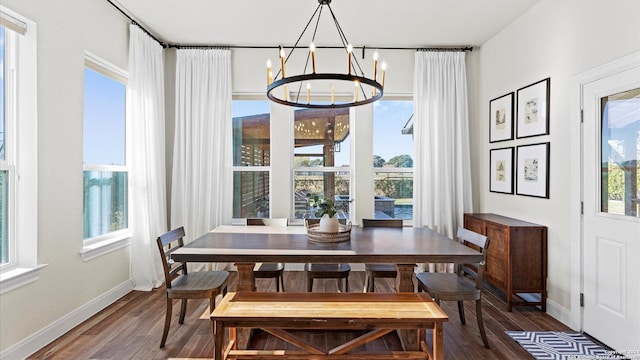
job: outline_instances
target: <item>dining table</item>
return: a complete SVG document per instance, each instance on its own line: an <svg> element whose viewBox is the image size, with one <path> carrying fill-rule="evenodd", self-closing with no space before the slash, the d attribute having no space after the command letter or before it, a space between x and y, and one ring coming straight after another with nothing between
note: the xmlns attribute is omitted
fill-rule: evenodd
<svg viewBox="0 0 640 360"><path fill-rule="evenodd" d="M396 292L414 292L414 271L416 264L427 263L478 263L483 261L483 255L479 252L426 227L380 228L365 228L352 226L349 240L338 242L325 242L309 241L305 226L260 226L222 225L200 236L171 254L173 261L195 262L234 263L237 271L236 291L255 291L253 271L257 263L392 263L397 265ZM406 350L414 350L417 345L411 336L404 336L400 333L401 340ZM248 345L250 334L245 334L244 339L239 340L239 344Z"/></svg>

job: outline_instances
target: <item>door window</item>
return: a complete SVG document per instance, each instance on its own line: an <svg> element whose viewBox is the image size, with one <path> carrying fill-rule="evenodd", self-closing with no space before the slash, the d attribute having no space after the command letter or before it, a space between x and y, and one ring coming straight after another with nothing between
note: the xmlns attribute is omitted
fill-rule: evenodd
<svg viewBox="0 0 640 360"><path fill-rule="evenodd" d="M634 89L601 98L601 186L601 212L636 217L640 217L640 95L640 89Z"/></svg>

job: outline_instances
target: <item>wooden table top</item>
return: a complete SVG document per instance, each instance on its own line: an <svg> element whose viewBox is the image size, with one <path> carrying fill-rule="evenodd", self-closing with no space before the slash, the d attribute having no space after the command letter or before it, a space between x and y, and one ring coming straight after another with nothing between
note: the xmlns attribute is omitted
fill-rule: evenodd
<svg viewBox="0 0 640 360"><path fill-rule="evenodd" d="M482 254L427 228L367 228L353 227L350 241L335 243L322 243L312 242L307 239L305 228L300 226L279 227L271 226L222 226L211 232L207 233L191 242L172 254L174 261L203 262L234 262L238 263L265 262L277 262L300 263L312 262L325 263L393 263L400 264L423 263L476 263L483 260Z"/></svg>

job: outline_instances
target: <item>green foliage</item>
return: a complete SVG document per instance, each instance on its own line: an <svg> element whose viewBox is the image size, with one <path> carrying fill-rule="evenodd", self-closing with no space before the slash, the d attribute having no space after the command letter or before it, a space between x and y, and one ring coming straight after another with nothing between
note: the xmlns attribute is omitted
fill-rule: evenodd
<svg viewBox="0 0 640 360"><path fill-rule="evenodd" d="M373 167L382 167L386 162L383 158L378 155L373 155Z"/></svg>
<svg viewBox="0 0 640 360"><path fill-rule="evenodd" d="M399 155L392 158L388 161L387 160L387 164L394 165L392 166L397 167L408 168L413 167L413 161L410 155L404 154L403 155Z"/></svg>
<svg viewBox="0 0 640 360"><path fill-rule="evenodd" d="M341 201L340 204L336 204L332 199L320 199L318 195L313 196L309 194L307 194L311 207L317 211L313 214L318 218L321 218L326 213L330 218L335 216L336 213L346 210L350 201Z"/></svg>
<svg viewBox="0 0 640 360"><path fill-rule="evenodd" d="M623 200L625 188L624 183L624 171L617 163L613 162L609 162L608 167L608 198L611 200Z"/></svg>
<svg viewBox="0 0 640 360"><path fill-rule="evenodd" d="M313 160L308 157L294 157L294 166L297 167L311 167L320 166L324 165L322 159L318 158L314 159Z"/></svg>
<svg viewBox="0 0 640 360"><path fill-rule="evenodd" d="M411 198L413 193L413 180L410 178L404 178L402 179L387 179L379 180L375 181L375 194L397 199L406 198Z"/></svg>

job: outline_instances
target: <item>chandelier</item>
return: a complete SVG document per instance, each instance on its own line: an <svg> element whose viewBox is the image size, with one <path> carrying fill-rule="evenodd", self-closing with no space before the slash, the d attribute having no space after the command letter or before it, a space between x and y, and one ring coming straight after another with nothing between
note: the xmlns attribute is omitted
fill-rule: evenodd
<svg viewBox="0 0 640 360"><path fill-rule="evenodd" d="M280 68L274 78L272 71L272 64L270 60L267 61L267 97L274 102L289 106L305 108L343 108L362 105L371 103L381 98L383 94L386 65L383 61L380 65L381 70L380 83L377 79L378 57L377 51L373 55L373 78L367 78L353 53L353 46L349 43L330 6L331 0L318 0L319 4L288 55L282 45L279 49ZM344 49L346 54L345 63L346 73L316 72L316 47L314 43L322 12L325 7L329 10L334 24L338 32L342 46L337 48ZM303 70L301 75L287 76L286 63L291 57L313 20L316 19L315 26L309 47L300 47L308 50ZM290 86L292 91L288 92Z"/></svg>

